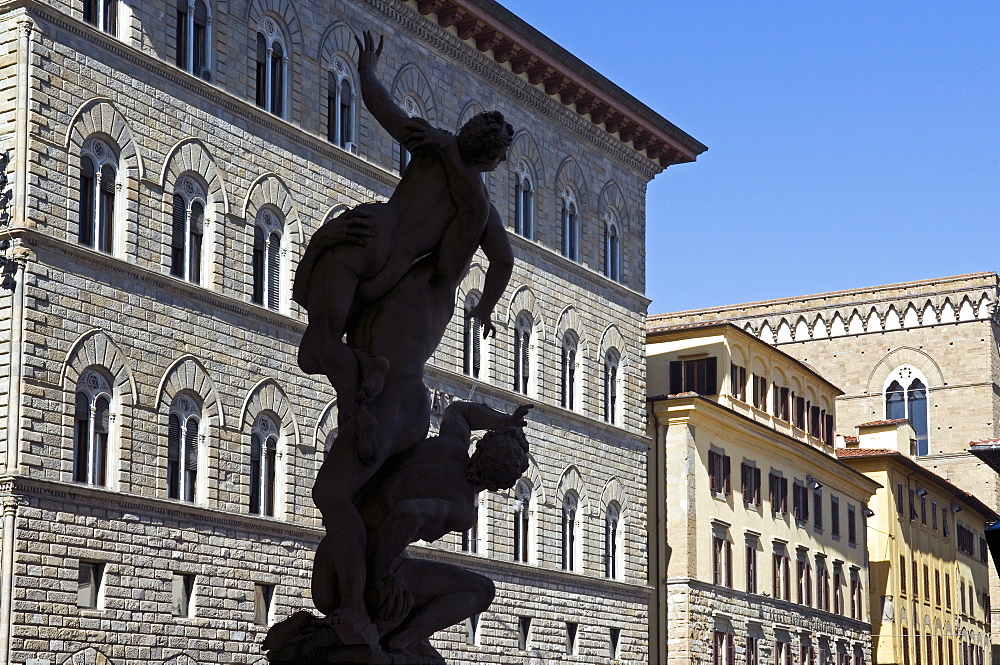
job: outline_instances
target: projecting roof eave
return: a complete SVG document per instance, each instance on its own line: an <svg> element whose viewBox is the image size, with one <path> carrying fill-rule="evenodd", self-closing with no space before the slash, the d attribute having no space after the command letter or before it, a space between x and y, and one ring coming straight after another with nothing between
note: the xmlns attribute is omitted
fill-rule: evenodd
<svg viewBox="0 0 1000 665"><path fill-rule="evenodd" d="M474 41L478 51L491 54L496 63L507 64L516 75L527 75L530 84L543 86L546 93L557 98L567 107L613 135L617 134L621 140L664 168L674 164L694 161L707 147L683 131L495 1L491 0L414 0L421 15L433 16L442 28L455 27L461 40Z"/></svg>
<svg viewBox="0 0 1000 665"><path fill-rule="evenodd" d="M1000 440L996 439L979 442L972 442L969 452L985 463L998 473L1000 473Z"/></svg>
<svg viewBox="0 0 1000 665"><path fill-rule="evenodd" d="M764 341L728 320L684 323L650 328L647 318L646 345L657 341L655 337L688 330L706 331L716 329L734 331L751 343L766 346L770 352L775 353L816 378L820 382L830 389L838 396L845 394L844 391L820 374L812 367L779 348Z"/></svg>

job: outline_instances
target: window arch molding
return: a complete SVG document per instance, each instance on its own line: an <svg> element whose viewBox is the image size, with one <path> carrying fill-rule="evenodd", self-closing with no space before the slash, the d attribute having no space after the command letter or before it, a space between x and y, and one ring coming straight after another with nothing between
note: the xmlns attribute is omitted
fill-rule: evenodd
<svg viewBox="0 0 1000 665"><path fill-rule="evenodd" d="M622 388L623 366L623 358L617 348L611 347L605 351L602 357L603 369L602 375L603 381L603 419L607 424L622 426L622 401L623 395Z"/></svg>
<svg viewBox="0 0 1000 665"><path fill-rule="evenodd" d="M586 555L584 544L588 536L589 525L587 520L593 514L587 489L583 476L576 465L569 465L562 473L556 492L556 496L559 501L560 519L563 519L564 502L566 497L572 496L576 501L574 529L576 529L572 543L573 565L569 570L583 572L587 568L585 559Z"/></svg>
<svg viewBox="0 0 1000 665"><path fill-rule="evenodd" d="M63 457L61 472L65 480L72 481L74 477L74 439L77 389L88 372L95 372L104 377L111 395L109 415L111 419L106 456L107 461L105 487L114 488L120 487L120 451L130 445L132 436L131 421L132 408L136 405L138 393L133 373L127 357L119 346L103 331L94 329L81 335L70 347L63 364L61 380L65 397L63 412L63 433L62 440L67 442L68 451Z"/></svg>
<svg viewBox="0 0 1000 665"><path fill-rule="evenodd" d="M291 407L291 403L284 391L277 382L271 379L264 379L249 392L241 410L241 432L238 463L241 469L239 479L241 490L238 512L246 512L250 496L249 485L251 474L251 449L253 432L260 424L259 420L261 415L266 415L272 419L277 427L277 447L275 453L275 468L274 516L279 518L285 515L288 498L285 489L290 465L298 463L298 460L290 460L290 453L298 448L300 442L299 427Z"/></svg>
<svg viewBox="0 0 1000 665"><path fill-rule="evenodd" d="M622 483L616 478L612 478L606 484L602 492L600 500L601 512L601 521L605 530L602 540L604 547L603 555L604 559L602 566L604 576L613 579L623 579L625 575L625 548L629 511L629 503ZM612 534L608 528L611 506L617 507L617 532Z"/></svg>
<svg viewBox="0 0 1000 665"><path fill-rule="evenodd" d="M527 365L529 377L526 395L537 398L542 383L545 366L543 354L545 338L545 326L541 311L534 293L526 285L517 288L509 303L507 315L507 324L511 334L511 342L518 340L514 333L520 321L521 326L519 330L523 333L526 328L524 324L529 323L529 343L527 349ZM522 347L518 346L517 350L521 351L522 365L524 360ZM512 374L509 386L513 385L514 374ZM512 360L514 348L512 348Z"/></svg>
<svg viewBox="0 0 1000 665"><path fill-rule="evenodd" d="M256 25L256 41L254 50L256 66L256 76L254 84L255 100L257 106L280 118L287 118L290 85L291 65L291 46L285 36L285 31L280 21L269 15L261 16Z"/></svg>
<svg viewBox="0 0 1000 665"><path fill-rule="evenodd" d="M580 263L585 259L587 252L585 245L584 210L589 207L589 192L583 172L578 163L573 157L566 157L557 169L555 178L557 198L557 207L556 211L559 217L561 231L559 244L563 256ZM567 210L566 201L571 199L576 206L576 234L568 236L571 240L575 239L575 252L568 251L567 240L567 225Z"/></svg>
<svg viewBox="0 0 1000 665"><path fill-rule="evenodd" d="M602 244L600 262L602 273L610 279L624 284L626 272L625 261L626 257L625 246L625 239L629 231L629 223L628 212L625 199L620 188L616 182L612 181L603 187L599 197L598 208L600 212L602 228Z"/></svg>
<svg viewBox="0 0 1000 665"><path fill-rule="evenodd" d="M358 89L354 74L354 62L346 54L338 53L332 59L327 69L327 138L333 144L357 155L357 107Z"/></svg>
<svg viewBox="0 0 1000 665"><path fill-rule="evenodd" d="M314 466L317 472L333 444L339 431L339 411L336 398L327 404L322 411L320 417L317 421L314 435L315 447L318 463Z"/></svg>
<svg viewBox="0 0 1000 665"><path fill-rule="evenodd" d="M580 212L576 195L573 189L567 185L562 188L559 199L559 212L561 227L561 250L564 257L576 262L580 261L580 238L581 234L580 221Z"/></svg>
<svg viewBox="0 0 1000 665"><path fill-rule="evenodd" d="M602 385L594 387L595 393L602 396L602 402L598 411L599 417L618 426L624 426L625 416L628 412L628 406L625 402L627 396L626 383L628 377L629 361L624 338L616 326L611 324L603 333L599 349L600 377L595 379ZM609 354L615 357L617 361L615 377L613 376L617 399L614 405L613 419L608 421L605 414L609 391L607 365Z"/></svg>
<svg viewBox="0 0 1000 665"><path fill-rule="evenodd" d="M128 243L138 218L138 204L135 189L139 180L145 176L143 161L132 136L129 124L111 101L105 98L94 98L82 104L75 114L68 128L65 143L67 154L67 200L70 208L67 227L67 236L73 242L79 242L83 218L81 207L82 158L86 152L85 145L92 140L89 150L93 150L99 140L113 152L117 160L115 168L115 208L110 238L112 255L119 256Z"/></svg>
<svg viewBox="0 0 1000 665"><path fill-rule="evenodd" d="M604 238L603 249L604 263L603 274L609 279L616 282L622 282L622 272L621 268L622 256L622 239L621 228L618 215L614 209L609 208L604 211L603 219L604 227Z"/></svg>
<svg viewBox="0 0 1000 665"><path fill-rule="evenodd" d="M576 344L575 367L575 373L573 377L572 406L570 410L580 413L585 412L585 400L588 393L587 386L588 374L585 360L588 356L588 341L586 333L587 327L577 309L572 306L568 306L560 314L555 329L555 339L559 349L560 356L559 377L560 393L559 397L561 406L565 404L565 388L567 388L565 378L565 364L569 359L564 352L564 344L567 334L574 335Z"/></svg>
<svg viewBox="0 0 1000 665"><path fill-rule="evenodd" d="M456 352L458 360L457 367L465 374L484 382L490 382L492 366L491 358L495 337L483 338L481 326L474 324L469 318L455 319L455 334L458 341ZM456 307L465 314L472 305L480 301L485 283L485 271L480 263L473 261L458 290L456 301ZM478 341L478 350L479 370L478 375L469 372L470 362L476 358L475 345L470 348L469 342L473 341L472 333Z"/></svg>
<svg viewBox="0 0 1000 665"><path fill-rule="evenodd" d="M290 307L291 275L294 267L290 258L302 244L302 233L301 224L289 189L280 177L272 173L260 176L251 186L243 206L244 218L247 224L244 255L247 268L247 300L254 302L254 273L253 266L256 229L261 228L263 240L270 237L262 231L278 231L280 226L277 254L277 282L278 294L276 311L287 313ZM271 214L271 225L266 224L265 213ZM269 301L264 298L264 305Z"/></svg>

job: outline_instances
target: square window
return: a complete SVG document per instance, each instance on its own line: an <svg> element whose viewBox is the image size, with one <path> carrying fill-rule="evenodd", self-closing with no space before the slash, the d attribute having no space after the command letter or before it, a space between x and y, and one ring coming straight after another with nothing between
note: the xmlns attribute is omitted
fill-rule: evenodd
<svg viewBox="0 0 1000 665"><path fill-rule="evenodd" d="M574 622L566 622L566 649L565 653L568 655L575 655L576 653L578 624Z"/></svg>
<svg viewBox="0 0 1000 665"><path fill-rule="evenodd" d="M609 635L609 657L616 660L619 656L619 650L620 636L621 628L611 628Z"/></svg>
<svg viewBox="0 0 1000 665"><path fill-rule="evenodd" d="M78 574L77 607L87 609L98 609L101 599L104 568L105 564L97 562L80 561L79 565Z"/></svg>
<svg viewBox="0 0 1000 665"><path fill-rule="evenodd" d="M255 624L265 626L271 622L273 600L275 589L275 585L271 584L255 584L254 604L255 610Z"/></svg>
<svg viewBox="0 0 1000 665"><path fill-rule="evenodd" d="M520 617L519 620L518 643L518 648L523 651L530 649L530 639L531 617Z"/></svg>
<svg viewBox="0 0 1000 665"><path fill-rule="evenodd" d="M172 615L176 617L186 618L192 615L195 580L196 575L190 574L173 573L172 582Z"/></svg>
<svg viewBox="0 0 1000 665"><path fill-rule="evenodd" d="M471 616L466 619L466 644L475 646L479 644L479 624L481 615L477 613Z"/></svg>

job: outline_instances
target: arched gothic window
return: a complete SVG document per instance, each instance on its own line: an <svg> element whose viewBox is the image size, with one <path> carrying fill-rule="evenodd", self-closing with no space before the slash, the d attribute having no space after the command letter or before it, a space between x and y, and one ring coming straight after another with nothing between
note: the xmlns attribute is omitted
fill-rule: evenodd
<svg viewBox="0 0 1000 665"><path fill-rule="evenodd" d="M616 424L617 420L618 402L618 378L620 360L618 354L615 350L611 349L606 353L604 361L604 419L606 423Z"/></svg>
<svg viewBox="0 0 1000 665"><path fill-rule="evenodd" d="M927 387L925 378L913 366L903 365L891 373L884 391L886 415L886 419L908 419L916 435L916 455L925 455L929 454Z"/></svg>
<svg viewBox="0 0 1000 665"><path fill-rule="evenodd" d="M118 0L83 0L83 17L84 21L113 36L117 36L118 8Z"/></svg>
<svg viewBox="0 0 1000 665"><path fill-rule="evenodd" d="M402 108L409 117L423 117L423 113L418 102L412 95L408 94L402 98ZM401 143L398 147L399 153L398 158L399 174L403 173L410 160L411 155Z"/></svg>
<svg viewBox="0 0 1000 665"><path fill-rule="evenodd" d="M576 571L578 564L576 554L578 534L578 521L577 517L578 499L574 493L570 492L564 495L562 511L562 569L569 571Z"/></svg>
<svg viewBox="0 0 1000 665"><path fill-rule="evenodd" d="M82 375L78 383L75 396L73 481L99 486L106 486L111 417L112 390L106 378L92 369Z"/></svg>
<svg viewBox="0 0 1000 665"><path fill-rule="evenodd" d="M605 525L605 577L614 579L619 577L620 564L619 547L619 531L620 509L617 503L613 502L607 505Z"/></svg>
<svg viewBox="0 0 1000 665"><path fill-rule="evenodd" d="M201 282L203 241L206 203L206 198L201 186L190 177L182 177L174 190L172 204L171 261L171 275L197 284Z"/></svg>
<svg viewBox="0 0 1000 665"><path fill-rule="evenodd" d="M258 23L256 42L256 105L281 118L285 115L286 80L289 59L281 32L273 19L266 17Z"/></svg>
<svg viewBox="0 0 1000 665"><path fill-rule="evenodd" d="M514 355L513 391L527 395L529 391L531 368L530 364L531 322L527 315L521 313L516 320L514 328Z"/></svg>
<svg viewBox="0 0 1000 665"><path fill-rule="evenodd" d="M274 310L279 309L282 222L275 212L265 208L258 213L254 228L254 236L251 261L252 277L252 302L262 305Z"/></svg>
<svg viewBox="0 0 1000 665"><path fill-rule="evenodd" d="M615 215L613 211L609 210L606 214L605 239L605 276L617 282L621 279L620 269L621 255L619 230Z"/></svg>
<svg viewBox="0 0 1000 665"><path fill-rule="evenodd" d="M574 332L567 331L563 337L561 361L561 407L571 410L576 409L576 398L577 382L576 378L577 364L578 341Z"/></svg>
<svg viewBox="0 0 1000 665"><path fill-rule="evenodd" d="M328 115L327 119L328 135L328 140L335 145L344 149L354 151L354 133L355 99L353 83L351 77L351 69L343 58L338 56L334 58L332 71L328 72Z"/></svg>
<svg viewBox="0 0 1000 665"><path fill-rule="evenodd" d="M515 485L515 497L513 505L513 531L514 535L513 542L513 561L527 563L529 559L529 538L531 489L525 481L521 480Z"/></svg>
<svg viewBox="0 0 1000 665"><path fill-rule="evenodd" d="M528 165L522 161L518 164L516 176L515 189L516 224L515 230L520 235L529 239L534 239L534 190Z"/></svg>
<svg viewBox="0 0 1000 665"><path fill-rule="evenodd" d="M279 429L275 421L268 415L262 413L256 420L251 431L249 513L270 516L275 516L276 468Z"/></svg>
<svg viewBox="0 0 1000 665"><path fill-rule="evenodd" d="M176 48L175 59L177 66L206 80L210 80L209 46L211 39L211 18L208 6L204 0L178 0L176 28Z"/></svg>
<svg viewBox="0 0 1000 665"><path fill-rule="evenodd" d="M572 192L567 186L564 190L561 202L562 236L562 252L563 256L574 261L579 261L579 222L576 202Z"/></svg>
<svg viewBox="0 0 1000 665"><path fill-rule="evenodd" d="M201 411L199 404L190 395L182 394L175 398L169 410L168 427L167 484L167 498L196 502L199 472Z"/></svg>
<svg viewBox="0 0 1000 665"><path fill-rule="evenodd" d="M80 244L108 253L113 253L113 241L116 212L116 201L119 188L117 162L116 154L106 142L97 138L90 138L84 144L80 162L79 214L78 240Z"/></svg>
<svg viewBox="0 0 1000 665"><path fill-rule="evenodd" d="M469 315L472 309L478 302L479 298L478 294L470 294L466 300L463 341L463 370L466 375L477 379L481 378L483 366L483 348L482 325L479 320Z"/></svg>

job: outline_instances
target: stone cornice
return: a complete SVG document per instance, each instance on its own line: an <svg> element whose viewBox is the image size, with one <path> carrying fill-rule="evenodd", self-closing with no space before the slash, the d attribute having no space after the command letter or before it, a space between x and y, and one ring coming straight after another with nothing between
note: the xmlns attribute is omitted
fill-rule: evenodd
<svg viewBox="0 0 1000 665"><path fill-rule="evenodd" d="M493 60L569 109L612 135L617 134L621 141L665 168L673 164L693 161L706 147L640 102L531 26L492 0L409 0L408 4L425 16L432 16L439 26L453 31L456 36L482 53L489 53Z"/></svg>

